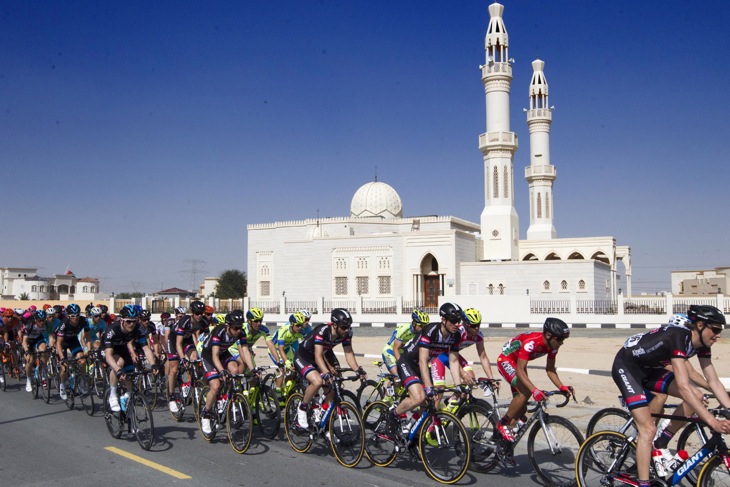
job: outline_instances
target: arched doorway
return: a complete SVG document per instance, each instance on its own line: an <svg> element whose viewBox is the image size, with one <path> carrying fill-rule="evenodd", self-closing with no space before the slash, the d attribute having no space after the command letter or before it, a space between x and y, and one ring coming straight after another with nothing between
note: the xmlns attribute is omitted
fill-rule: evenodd
<svg viewBox="0 0 730 487"><path fill-rule="evenodd" d="M423 280L423 303L425 308L434 308L438 307L438 298L441 293L441 280L438 271L438 261L433 255L429 254L422 259L421 266L421 272Z"/></svg>

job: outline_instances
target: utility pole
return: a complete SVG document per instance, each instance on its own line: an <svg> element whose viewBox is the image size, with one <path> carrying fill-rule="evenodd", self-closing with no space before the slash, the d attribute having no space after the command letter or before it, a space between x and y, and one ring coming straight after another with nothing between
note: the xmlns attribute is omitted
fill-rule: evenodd
<svg viewBox="0 0 730 487"><path fill-rule="evenodd" d="M190 265L190 269L184 271L180 271L190 275L190 291L197 292L197 288L199 283L200 276L205 274L207 271L202 267L207 263L200 259L188 259L184 261L184 262Z"/></svg>

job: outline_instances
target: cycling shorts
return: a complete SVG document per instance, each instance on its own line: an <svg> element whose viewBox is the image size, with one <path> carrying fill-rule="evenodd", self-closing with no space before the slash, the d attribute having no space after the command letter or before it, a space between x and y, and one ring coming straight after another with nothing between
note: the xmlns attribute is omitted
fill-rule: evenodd
<svg viewBox="0 0 730 487"><path fill-rule="evenodd" d="M397 361L393 352L392 349L388 349L388 350L382 353L382 357L383 361L388 369L389 370L397 366Z"/></svg>
<svg viewBox="0 0 730 487"><path fill-rule="evenodd" d="M183 339L182 348L185 355L187 356L190 350L195 350L195 345L194 340L192 336L188 336ZM176 341L169 344L170 349L167 354L168 361L179 361L180 359L179 355L177 354Z"/></svg>
<svg viewBox="0 0 730 487"><path fill-rule="evenodd" d="M445 376L446 368L450 368L448 354L443 353L431 361L430 365L431 373L434 382L434 386L438 387L442 387L446 385ZM470 362L465 359L459 354L458 357L461 368L465 371L473 371Z"/></svg>
<svg viewBox="0 0 730 487"><path fill-rule="evenodd" d="M402 355L401 357L397 362L397 372L400 379L406 389L411 385L416 384L422 384L422 381L420 377L420 370L418 364L413 362Z"/></svg>
<svg viewBox="0 0 730 487"><path fill-rule="evenodd" d="M651 399L647 391L666 393L669 386L674 379L674 374L663 369L642 367L635 361L631 351L621 347L615 358L612 368L612 378L620 390L627 407L631 410L647 406Z"/></svg>
<svg viewBox="0 0 730 487"><path fill-rule="evenodd" d="M123 371L128 372L133 371L135 368L131 355L126 345L122 345L124 346L112 347L112 353L113 357L121 357L124 363L123 366ZM101 353L103 359L106 363L106 348Z"/></svg>
<svg viewBox="0 0 730 487"><path fill-rule="evenodd" d="M502 376L510 385L513 396L518 392L515 386L517 382L516 367L517 369L516 363L508 357L504 355L500 354L497 359L497 369Z"/></svg>
<svg viewBox="0 0 730 487"><path fill-rule="evenodd" d="M212 354L204 354L201 356L203 368L205 375L205 379L208 381L219 378L219 372L213 363ZM220 351L219 353L220 362L226 370L229 363L235 360L228 350Z"/></svg>
<svg viewBox="0 0 730 487"><path fill-rule="evenodd" d="M63 341L63 349L69 351L72 357L79 353L83 352L83 348L80 343L78 337L65 337Z"/></svg>

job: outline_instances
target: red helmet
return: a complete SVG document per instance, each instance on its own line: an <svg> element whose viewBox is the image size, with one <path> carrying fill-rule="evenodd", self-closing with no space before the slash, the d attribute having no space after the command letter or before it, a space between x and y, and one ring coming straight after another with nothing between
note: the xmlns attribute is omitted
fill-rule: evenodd
<svg viewBox="0 0 730 487"><path fill-rule="evenodd" d="M13 316L14 315L14 311L11 309L10 308L6 308L3 312L3 317L4 317L8 318Z"/></svg>
<svg viewBox="0 0 730 487"><path fill-rule="evenodd" d="M211 314L215 313L215 308L211 306L207 305L205 307L205 314Z"/></svg>

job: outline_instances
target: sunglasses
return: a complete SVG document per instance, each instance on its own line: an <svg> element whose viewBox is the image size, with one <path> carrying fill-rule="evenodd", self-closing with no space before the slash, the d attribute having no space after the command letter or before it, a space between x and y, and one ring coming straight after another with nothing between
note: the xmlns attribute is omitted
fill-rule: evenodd
<svg viewBox="0 0 730 487"><path fill-rule="evenodd" d="M208 314L210 313L206 313L205 316L212 317L213 315L212 313Z"/></svg>
<svg viewBox="0 0 730 487"><path fill-rule="evenodd" d="M480 326L482 325L478 324L480 325L469 325L469 328L474 329L478 329L476 330L480 329Z"/></svg>
<svg viewBox="0 0 730 487"><path fill-rule="evenodd" d="M293 324L290 326L300 328L304 325L302 324Z"/></svg>
<svg viewBox="0 0 730 487"><path fill-rule="evenodd" d="M554 337L556 336L552 337L559 343L563 343L565 341L566 337Z"/></svg>
<svg viewBox="0 0 730 487"><path fill-rule="evenodd" d="M199 313L193 312L193 315L196 316L202 316L203 314L204 313Z"/></svg>
<svg viewBox="0 0 730 487"><path fill-rule="evenodd" d="M150 321L150 318L142 318L141 321Z"/></svg>
<svg viewBox="0 0 730 487"><path fill-rule="evenodd" d="M712 332L715 336L716 335L720 334L723 330L723 328L721 327L717 327L707 326Z"/></svg>
<svg viewBox="0 0 730 487"><path fill-rule="evenodd" d="M453 324L459 324L462 320L458 318L453 318L455 319L447 319L447 321Z"/></svg>
<svg viewBox="0 0 730 487"><path fill-rule="evenodd" d="M73 318L77 318L80 316L77 314L72 314L68 315L68 318L72 319Z"/></svg>
<svg viewBox="0 0 730 487"><path fill-rule="evenodd" d="M242 326L230 326L229 324L230 329L234 331L238 331L242 330Z"/></svg>
<svg viewBox="0 0 730 487"><path fill-rule="evenodd" d="M350 325L338 325L338 328L342 330L348 330L350 329Z"/></svg>
<svg viewBox="0 0 730 487"><path fill-rule="evenodd" d="M136 320L132 319L123 319L122 322L123 323L125 324L136 323Z"/></svg>

